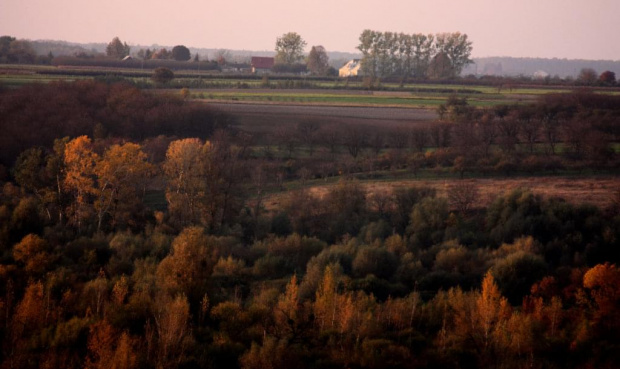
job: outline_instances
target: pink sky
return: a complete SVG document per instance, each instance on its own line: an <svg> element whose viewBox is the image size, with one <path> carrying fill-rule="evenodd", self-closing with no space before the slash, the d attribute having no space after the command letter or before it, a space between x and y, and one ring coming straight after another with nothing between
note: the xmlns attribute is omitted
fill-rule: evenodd
<svg viewBox="0 0 620 369"><path fill-rule="evenodd" d="M290 31L298 32L310 45L323 45L330 51L354 52L362 29L411 33L463 32L474 42L473 57L497 56L598 59L620 60L620 0L373 0L320 0L306 1L260 0L256 1L238 0L178 0L174 1L150 0L0 0L0 35L9 35L19 38L61 40L76 42L108 42L116 35L129 44L183 45L194 47L260 50L273 50L276 37Z"/></svg>

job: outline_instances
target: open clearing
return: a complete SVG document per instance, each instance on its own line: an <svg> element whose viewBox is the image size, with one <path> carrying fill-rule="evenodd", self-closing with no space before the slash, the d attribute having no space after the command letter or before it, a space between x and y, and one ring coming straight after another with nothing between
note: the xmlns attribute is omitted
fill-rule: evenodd
<svg viewBox="0 0 620 369"><path fill-rule="evenodd" d="M497 196L518 188L528 189L534 193L547 198L552 197L560 197L575 205L586 203L595 205L602 209L608 207L612 202L615 194L620 188L620 177L555 177L550 176L546 177L494 178L483 178L459 180L460 179L410 180L400 180L387 182L377 181L368 181L360 182L369 195L375 193L391 193L395 188L425 186L435 188L439 196L446 197L448 188L455 183L463 181L474 184L478 187L479 195L476 207L487 207ZM265 205L268 210L280 208L281 204L286 198L287 193L278 193L268 196L265 200ZM319 197L325 195L333 183L326 185L314 185L308 189Z"/></svg>

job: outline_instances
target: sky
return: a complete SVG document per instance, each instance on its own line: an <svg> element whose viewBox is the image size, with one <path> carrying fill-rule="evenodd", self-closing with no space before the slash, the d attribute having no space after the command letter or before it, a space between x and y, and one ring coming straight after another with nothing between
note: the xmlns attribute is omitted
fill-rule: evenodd
<svg viewBox="0 0 620 369"><path fill-rule="evenodd" d="M175 0L0 0L0 34L32 40L61 40L84 43L95 42L109 42L115 35L130 45L161 45L172 46L180 44L190 47L242 50L274 50L276 38L287 32L297 32L310 45L322 45L329 51L355 52L359 36L364 29L410 33L424 33L457 32L465 33L473 43L472 57L498 56L620 60L620 0L314 0L310 1L280 0Z"/></svg>

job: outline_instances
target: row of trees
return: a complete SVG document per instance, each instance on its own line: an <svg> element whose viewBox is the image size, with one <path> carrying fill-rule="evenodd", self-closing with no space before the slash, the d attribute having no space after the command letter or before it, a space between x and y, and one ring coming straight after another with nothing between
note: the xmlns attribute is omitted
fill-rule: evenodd
<svg viewBox="0 0 620 369"><path fill-rule="evenodd" d="M183 45L177 45L170 50L163 48L153 51L149 49L141 49L137 54L138 57L144 60L151 59L159 59L157 60L167 59L179 61L186 61L191 59L191 55L189 49ZM130 55L131 48L126 42L122 42L117 36L106 46L106 55L111 58L120 59ZM199 61L197 54L196 56L196 61Z"/></svg>
<svg viewBox="0 0 620 369"><path fill-rule="evenodd" d="M110 136L137 139L165 135L183 137L187 135L204 138L213 133L217 125L221 128L230 124L230 118L204 105L197 105L175 96L164 96L147 93L126 84L108 84L90 80L86 80L74 83L52 83L43 85L27 86L15 91L0 91L0 109L2 116L0 123L0 130L3 134L0 138L0 143L3 149L0 155L0 163L10 167L20 152L30 147L39 146L51 148L56 137L87 135L101 138Z"/></svg>
<svg viewBox="0 0 620 369"><path fill-rule="evenodd" d="M12 63L21 64L49 64L53 56L51 53L47 55L37 55L31 44L25 40L19 40L14 37L8 36L0 36L0 64Z"/></svg>
<svg viewBox="0 0 620 369"><path fill-rule="evenodd" d="M294 32L289 32L277 38L275 50L276 51L274 71L283 72L293 72L304 71L299 67L304 67L300 62L304 61L304 49L307 44L300 35ZM326 51L324 47L320 46L312 46L311 51L305 59L305 66L309 72L315 75L327 75L329 71L329 59Z"/></svg>
<svg viewBox="0 0 620 369"><path fill-rule="evenodd" d="M363 53L362 64L364 75L372 77L379 77L426 78L440 79L458 77L462 70L467 64L472 63L471 59L472 43L465 34L457 33L441 33L434 35L410 34L374 31L368 29L363 31L359 38L360 42L357 48Z"/></svg>

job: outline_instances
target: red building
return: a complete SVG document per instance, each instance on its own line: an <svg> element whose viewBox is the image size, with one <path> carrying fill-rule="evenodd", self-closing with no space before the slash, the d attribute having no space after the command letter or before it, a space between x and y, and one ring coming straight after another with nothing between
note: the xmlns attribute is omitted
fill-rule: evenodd
<svg viewBox="0 0 620 369"><path fill-rule="evenodd" d="M251 65L252 73L261 74L270 73L272 68L274 65L274 57L251 57Z"/></svg>

